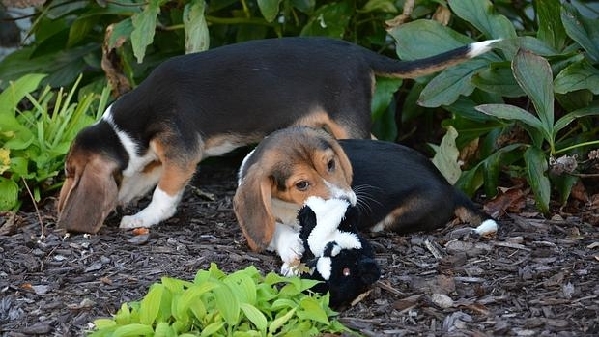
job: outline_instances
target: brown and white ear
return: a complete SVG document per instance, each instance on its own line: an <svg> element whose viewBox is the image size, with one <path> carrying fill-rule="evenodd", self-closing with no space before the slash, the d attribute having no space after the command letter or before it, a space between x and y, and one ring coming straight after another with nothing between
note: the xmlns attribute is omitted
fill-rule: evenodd
<svg viewBox="0 0 599 337"><path fill-rule="evenodd" d="M117 184L114 178L114 172L117 166L115 162L103 159L98 156L86 161L81 161L82 165L74 170L74 176L67 178L60 192L58 206L59 215L58 226L65 229L69 232L77 232L94 234L98 232L107 215L116 207L118 195L118 189Z"/></svg>
<svg viewBox="0 0 599 337"><path fill-rule="evenodd" d="M234 210L243 233L251 249L255 251L259 251L267 248L271 242L275 228L275 219L273 215L271 198L272 180L259 165L254 164L248 169L245 175L241 180L234 197Z"/></svg>
<svg viewBox="0 0 599 337"><path fill-rule="evenodd" d="M343 172L348 185L351 185L353 178L353 169L350 161L347 155L343 149L338 142L334 141L329 143L334 152L337 156L339 160L341 168Z"/></svg>

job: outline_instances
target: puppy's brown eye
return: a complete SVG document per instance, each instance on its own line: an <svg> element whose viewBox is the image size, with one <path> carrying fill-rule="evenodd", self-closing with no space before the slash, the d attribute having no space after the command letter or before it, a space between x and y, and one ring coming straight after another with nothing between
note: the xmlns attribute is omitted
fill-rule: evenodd
<svg viewBox="0 0 599 337"><path fill-rule="evenodd" d="M335 167L335 163L334 159L332 159L328 161L327 166L328 171L330 172L334 171Z"/></svg>
<svg viewBox="0 0 599 337"><path fill-rule="evenodd" d="M309 186L309 183L306 181L301 181L296 183L296 188L301 191L305 191Z"/></svg>
<svg viewBox="0 0 599 337"><path fill-rule="evenodd" d="M344 276L349 276L351 275L351 271L349 267L347 267L343 268L343 272L342 270Z"/></svg>

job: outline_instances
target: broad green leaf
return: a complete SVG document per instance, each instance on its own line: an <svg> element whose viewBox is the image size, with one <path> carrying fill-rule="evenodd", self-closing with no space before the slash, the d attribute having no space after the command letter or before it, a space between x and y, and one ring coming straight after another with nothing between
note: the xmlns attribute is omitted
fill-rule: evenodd
<svg viewBox="0 0 599 337"><path fill-rule="evenodd" d="M239 323L240 317L240 302L234 295L230 288L224 283L218 287L213 290L216 309L218 310L226 323L230 325L235 325Z"/></svg>
<svg viewBox="0 0 599 337"><path fill-rule="evenodd" d="M244 314L247 319L255 325L258 330L266 332L268 326L268 322L266 316L258 309L254 306L250 304L246 303L241 303L240 307Z"/></svg>
<svg viewBox="0 0 599 337"><path fill-rule="evenodd" d="M69 37L67 42L67 46L70 47L75 45L84 40L88 35L96 26L99 21L100 17L98 16L81 16L72 22L69 31Z"/></svg>
<svg viewBox="0 0 599 337"><path fill-rule="evenodd" d="M240 270L227 276L223 281L228 285L240 302L248 303L254 305L256 302L256 288L254 280L244 270Z"/></svg>
<svg viewBox="0 0 599 337"><path fill-rule="evenodd" d="M326 4L317 9L315 13L310 18L307 24L302 29L299 36L326 36L339 39L342 38L349 24L353 11L352 7L345 0L344 2L332 3Z"/></svg>
<svg viewBox="0 0 599 337"><path fill-rule="evenodd" d="M556 177L552 177L551 181L553 184L554 189L558 191L559 197L559 201L561 205L565 205L571 193L573 187L581 178L574 176L565 174Z"/></svg>
<svg viewBox="0 0 599 337"><path fill-rule="evenodd" d="M223 327L225 323L223 322L214 322L212 323L207 325L202 331L200 335L202 337L207 337L212 336Z"/></svg>
<svg viewBox="0 0 599 337"><path fill-rule="evenodd" d="M427 107L438 107L442 105L449 105L456 101L462 95L467 96L471 94L474 88L471 82L471 78L478 70L488 67L488 61L482 58L478 58L465 63L459 64L443 71L429 82L422 91L418 101L419 105Z"/></svg>
<svg viewBox="0 0 599 337"><path fill-rule="evenodd" d="M131 17L133 29L130 36L133 51L138 63L142 63L145 56L146 47L151 44L154 40L157 22L157 16L159 13L160 9L156 1L150 1L142 13L136 14Z"/></svg>
<svg viewBox="0 0 599 337"><path fill-rule="evenodd" d="M200 301L198 297L220 286L214 282L207 281L200 284L197 284L191 287L184 292L181 299L178 304L177 312L182 312L189 307L191 302L196 301Z"/></svg>
<svg viewBox="0 0 599 337"><path fill-rule="evenodd" d="M134 28L131 17L127 17L127 18L117 23L112 26L112 33L109 38L108 44L108 48L112 49L119 45L123 42L128 40Z"/></svg>
<svg viewBox="0 0 599 337"><path fill-rule="evenodd" d="M508 18L503 15L494 13L493 4L487 0L449 0L448 3L451 9L454 13L474 26L485 35L488 39L509 39L514 38L517 36L513 25Z"/></svg>
<svg viewBox="0 0 599 337"><path fill-rule="evenodd" d="M536 38L528 36L522 36L524 37L519 37L515 40L498 42L494 45L500 47L503 45L508 44L513 42L515 45L521 48L532 52L537 55L548 57L554 56L559 53L556 49L549 45L545 42Z"/></svg>
<svg viewBox="0 0 599 337"><path fill-rule="evenodd" d="M471 39L443 25L436 21L420 19L393 28L388 33L395 39L397 56L402 60L416 60L436 55L465 45L472 42Z"/></svg>
<svg viewBox="0 0 599 337"><path fill-rule="evenodd" d="M102 319L98 319L94 320L94 324L96 327L96 329L105 329L111 327L116 327L117 325L117 323L112 319L108 319L100 318Z"/></svg>
<svg viewBox="0 0 599 337"><path fill-rule="evenodd" d="M570 4L564 3L561 8L561 20L568 36L581 45L595 62L599 62L599 19L591 19L581 15L575 7Z"/></svg>
<svg viewBox="0 0 599 337"><path fill-rule="evenodd" d="M270 323L269 327L269 331L271 334L276 332L279 328L288 322L295 314L298 308L299 307L294 307L282 316L276 318Z"/></svg>
<svg viewBox="0 0 599 337"><path fill-rule="evenodd" d="M392 13L397 13L398 11L393 1L387 0L369 0L363 7L360 11L367 13L375 12Z"/></svg>
<svg viewBox="0 0 599 337"><path fill-rule="evenodd" d="M272 22L276 16L279 12L279 7L282 0L257 0L258 5L261 12L264 17L268 22Z"/></svg>
<svg viewBox="0 0 599 337"><path fill-rule="evenodd" d="M0 117L3 121L7 118L14 118L15 110L18 104L26 95L35 91L39 86L42 80L47 75L36 73L32 73L23 76L11 83L8 88L0 93Z"/></svg>
<svg viewBox="0 0 599 337"><path fill-rule="evenodd" d="M458 162L459 152L455 143L458 133L456 129L450 126L447 129L446 133L443 137L440 146L434 146L435 154L432 160L433 163L439 170L450 184L457 182L461 175L461 169Z"/></svg>
<svg viewBox="0 0 599 337"><path fill-rule="evenodd" d="M507 120L514 121L519 121L527 125L537 129L542 129L542 124L540 120L536 117L527 111L521 108L512 105L504 104L483 104L475 107L475 109L488 115Z"/></svg>
<svg viewBox="0 0 599 337"><path fill-rule="evenodd" d="M576 110L563 116L556 122L555 127L555 133L562 129L568 125L573 121L579 118L588 116L599 115L599 101L595 101L588 106L584 108Z"/></svg>
<svg viewBox="0 0 599 337"><path fill-rule="evenodd" d="M372 119L376 120L380 119L388 107L392 100L394 95L402 84L403 80L402 79L381 77L377 77L376 82L375 91L371 103Z"/></svg>
<svg viewBox="0 0 599 337"><path fill-rule="evenodd" d="M599 70L595 68L585 61L581 62L575 63L564 69L557 74L554 84L556 93L565 94L574 91L585 89L591 91L594 95L599 95Z"/></svg>
<svg viewBox="0 0 599 337"><path fill-rule="evenodd" d="M154 284L151 288L147 295L143 298L140 304L139 316L140 318L140 323L144 324L151 325L155 322L160 308L160 304L163 292L164 292L164 286L161 284Z"/></svg>
<svg viewBox="0 0 599 337"><path fill-rule="evenodd" d="M546 134L553 135L554 117L554 99L553 76L551 67L546 59L521 49L518 52L512 63L512 69L517 82L532 101L538 116L541 121ZM547 140L551 142L554 141L549 138Z"/></svg>
<svg viewBox="0 0 599 337"><path fill-rule="evenodd" d="M297 306L297 302L291 299L287 298L278 298L272 302L271 309L274 310L280 310L283 308L293 308Z"/></svg>
<svg viewBox="0 0 599 337"><path fill-rule="evenodd" d="M517 97L521 97L526 95L516 81L511 70L509 63L504 63L500 64L492 64L491 67L481 70L472 76L471 83L478 88L487 92L497 94L503 97L508 97L512 98Z"/></svg>
<svg viewBox="0 0 599 337"><path fill-rule="evenodd" d="M326 312L315 298L311 297L305 297L300 300L300 309L297 313L298 317L303 320L309 320L314 321L325 324L328 324L329 320L328 316Z"/></svg>
<svg viewBox="0 0 599 337"><path fill-rule="evenodd" d="M169 324L165 322L160 322L156 324L156 325L154 337L175 337L178 335L177 334Z"/></svg>
<svg viewBox="0 0 599 337"><path fill-rule="evenodd" d="M190 53L208 50L210 43L210 39L208 27L205 17L205 10L206 4L205 0L193 0L185 5L185 8L183 18L185 29L185 52Z"/></svg>
<svg viewBox="0 0 599 337"><path fill-rule="evenodd" d="M0 176L0 211L8 211L13 209L17 205L18 201L18 196L19 188L17 184L11 180L4 178Z"/></svg>
<svg viewBox="0 0 599 337"><path fill-rule="evenodd" d="M118 327L111 335L113 337L122 337L152 336L154 333L152 326L146 324L136 323L131 323L126 325Z"/></svg>
<svg viewBox="0 0 599 337"><path fill-rule="evenodd" d="M560 17L561 1L557 0L537 0L535 6L538 16L539 28L537 34L537 38L547 43L557 50L562 50L565 44L567 36Z"/></svg>
<svg viewBox="0 0 599 337"><path fill-rule="evenodd" d="M292 0L289 2L293 5L292 6L296 8L300 11L306 14L313 12L315 5L316 0Z"/></svg>
<svg viewBox="0 0 599 337"><path fill-rule="evenodd" d="M550 194L551 190L550 181L546 175L548 168L547 159L543 151L535 147L529 147L527 151L524 154L526 165L528 181L535 196L537 207L541 212L546 213L549 211Z"/></svg>

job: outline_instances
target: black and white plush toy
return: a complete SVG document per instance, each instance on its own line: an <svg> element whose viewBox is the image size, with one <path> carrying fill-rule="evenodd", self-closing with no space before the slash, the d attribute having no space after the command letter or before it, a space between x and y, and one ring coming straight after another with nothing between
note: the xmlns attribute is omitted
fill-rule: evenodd
<svg viewBox="0 0 599 337"><path fill-rule="evenodd" d="M374 252L368 241L358 234L358 211L356 207L351 207L347 201L339 199L331 199L327 200L317 197L309 197L298 213L298 219L300 226L300 238L305 248L301 260L310 270L301 274L302 277L324 281L311 289L316 292L323 293L329 292L330 296L329 305L334 308L338 308L347 305L359 295L367 291L369 287L379 279L381 274L380 268L374 259Z"/></svg>

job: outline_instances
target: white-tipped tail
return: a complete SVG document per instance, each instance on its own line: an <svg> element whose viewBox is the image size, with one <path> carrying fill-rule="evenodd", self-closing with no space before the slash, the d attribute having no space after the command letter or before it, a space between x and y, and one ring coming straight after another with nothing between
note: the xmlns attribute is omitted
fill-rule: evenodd
<svg viewBox="0 0 599 337"><path fill-rule="evenodd" d="M501 39L496 39L498 40L490 40L482 42L475 42L470 44L470 50L468 53L468 57L472 58L482 54L485 53L493 48L493 44L497 42L501 41Z"/></svg>
<svg viewBox="0 0 599 337"><path fill-rule="evenodd" d="M493 235L497 232L498 228L498 225L496 221L492 219L488 219L484 221L479 226L474 229L474 232L480 236L489 236Z"/></svg>

